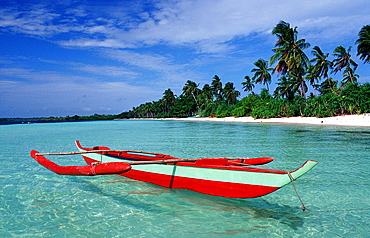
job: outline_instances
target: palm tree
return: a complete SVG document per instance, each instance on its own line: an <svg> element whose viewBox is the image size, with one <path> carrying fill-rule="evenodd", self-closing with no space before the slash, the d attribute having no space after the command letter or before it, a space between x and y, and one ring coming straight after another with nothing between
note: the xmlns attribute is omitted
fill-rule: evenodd
<svg viewBox="0 0 370 238"><path fill-rule="evenodd" d="M256 86L253 83L252 79L248 76L245 76L244 78L245 80L246 81L242 82L243 87L241 87L245 90L243 91L249 92L253 93L251 94L254 95L253 88Z"/></svg>
<svg viewBox="0 0 370 238"><path fill-rule="evenodd" d="M207 102L211 102L213 100L213 96L212 89L209 84L205 84L202 89L201 95L203 95Z"/></svg>
<svg viewBox="0 0 370 238"><path fill-rule="evenodd" d="M183 90L183 95L188 96L190 96L191 95L196 103L198 110L199 108L199 106L197 101L196 96L198 96L200 92L200 89L198 88L199 84L197 84L194 82L190 80L188 80L182 90Z"/></svg>
<svg viewBox="0 0 370 238"><path fill-rule="evenodd" d="M168 113L169 112L169 108L175 104L175 98L176 100L175 96L176 97L174 93L173 93L171 89L167 89L163 94L162 100L164 104L165 109Z"/></svg>
<svg viewBox="0 0 370 238"><path fill-rule="evenodd" d="M209 84L205 84L202 89L200 94L198 95L197 99L199 104L202 109L209 103L213 101L213 93L211 88Z"/></svg>
<svg viewBox="0 0 370 238"><path fill-rule="evenodd" d="M315 64L310 67L308 79L310 80L310 84L314 87L315 92L316 88L315 81L318 81L323 78L328 78L328 73L333 67L333 62L328 60L329 54L330 53L324 54L318 45L312 48L315 49L311 52L314 56L314 58L310 61Z"/></svg>
<svg viewBox="0 0 370 238"><path fill-rule="evenodd" d="M354 76L354 73L357 68L357 64L353 59L352 61L350 51L352 47L350 46L346 52L346 50L343 46L339 46L334 49L334 54L332 54L336 57L333 61L334 67L334 73L336 73L344 68L345 68L344 74L348 74L349 80L352 83L357 80Z"/></svg>
<svg viewBox="0 0 370 238"><path fill-rule="evenodd" d="M286 59L288 55L289 51L288 47L291 42L294 42L294 35L296 31L296 28L292 29L289 23L282 21L273 29L272 34L275 34L278 38L277 42L275 44L276 48L272 50L276 53L270 59L270 61L271 65L277 61L278 61L278 63L275 68L274 67L273 73L278 72L278 74L283 75L287 73L288 73L289 69L288 62L284 60Z"/></svg>
<svg viewBox="0 0 370 238"><path fill-rule="evenodd" d="M188 79L185 85L182 90L183 90L183 94L186 96L191 96L189 95L195 96L199 94L200 93L200 89L198 88L199 84L197 84L193 81L189 80Z"/></svg>
<svg viewBox="0 0 370 238"><path fill-rule="evenodd" d="M154 102L148 102L143 105L143 109L142 113L146 116L143 117L147 117L151 118L155 116L154 112L155 110L153 103Z"/></svg>
<svg viewBox="0 0 370 238"><path fill-rule="evenodd" d="M332 69L334 63L328 60L329 54L330 53L324 54L318 45L312 48L314 49L312 52L312 54L316 57L311 60L312 63L315 63L312 68L311 74L313 74L317 76L319 78L327 78L329 70Z"/></svg>
<svg viewBox="0 0 370 238"><path fill-rule="evenodd" d="M300 85L298 81L291 76L282 76L282 77L278 79L277 87L276 88L274 92L274 96L277 98L283 97L284 98L288 98L286 99L291 100L293 99L296 92L299 92Z"/></svg>
<svg viewBox="0 0 370 238"><path fill-rule="evenodd" d="M220 78L216 75L213 78L213 80L211 84L211 87L214 94L216 98L216 100L222 100L222 83Z"/></svg>
<svg viewBox="0 0 370 238"><path fill-rule="evenodd" d="M237 96L238 97L240 96L240 92L236 90L233 83L229 82L227 83L226 83L224 88L223 90L223 94L226 100L227 104L235 104L237 100Z"/></svg>
<svg viewBox="0 0 370 238"><path fill-rule="evenodd" d="M309 68L310 63L308 58L304 51L306 49L311 45L305 42L305 39L297 39L297 27L291 28L289 23L282 21L273 29L272 33L278 37L278 39L273 50L275 53L270 60L271 64L274 64L277 60L278 62L276 66L273 71L273 73L277 72L279 75L283 75L287 74L292 75L297 79L300 85L301 96L306 97L306 89L304 81L304 76Z"/></svg>
<svg viewBox="0 0 370 238"><path fill-rule="evenodd" d="M274 70L272 68L268 68L268 62L262 59L257 60L254 64L257 68L252 69L251 72L255 74L254 75L252 78L252 79L255 83L259 83L264 84L267 86L267 90L269 91L269 86L268 86L271 82L271 76L270 71Z"/></svg>
<svg viewBox="0 0 370 238"><path fill-rule="evenodd" d="M342 82L345 83L349 83L349 82L353 83L357 82L359 75L357 74L355 74L355 70L350 67L346 67L346 68L343 72L343 78Z"/></svg>
<svg viewBox="0 0 370 238"><path fill-rule="evenodd" d="M329 92L335 92L337 88L337 83L339 82L332 80L334 79L330 77L328 78L323 82L321 84L319 88L320 93L323 95Z"/></svg>
<svg viewBox="0 0 370 238"><path fill-rule="evenodd" d="M360 59L365 61L363 62L366 63L370 63L370 25L363 26L359 33L359 38L356 42L357 45L358 43L357 51L357 55L360 56Z"/></svg>

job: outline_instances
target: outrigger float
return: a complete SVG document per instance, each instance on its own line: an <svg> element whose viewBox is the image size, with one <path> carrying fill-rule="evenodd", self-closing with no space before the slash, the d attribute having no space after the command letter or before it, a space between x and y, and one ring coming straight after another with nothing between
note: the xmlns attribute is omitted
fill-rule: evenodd
<svg viewBox="0 0 370 238"><path fill-rule="evenodd" d="M179 188L216 196L235 198L251 198L263 196L275 191L292 182L313 168L318 162L311 160L307 160L302 166L295 170L291 171L286 171L261 167L258 165L263 165L275 160L271 157L249 158L231 158L227 157L219 158L205 158L183 159L163 154L142 151L124 150L112 150L107 147L97 146L90 148L82 147L79 141L75 141L79 152L45 153L40 153L34 150L30 154L36 161L48 169L60 175L90 176L101 175L118 174L133 179L150 183L169 188ZM60 166L44 157L44 155L70 155L73 154L81 154L88 166Z"/></svg>

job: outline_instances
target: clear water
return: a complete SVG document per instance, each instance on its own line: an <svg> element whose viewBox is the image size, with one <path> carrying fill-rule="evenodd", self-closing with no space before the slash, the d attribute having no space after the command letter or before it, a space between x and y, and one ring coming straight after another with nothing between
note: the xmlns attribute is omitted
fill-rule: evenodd
<svg viewBox="0 0 370 238"><path fill-rule="evenodd" d="M164 121L125 120L118 121L7 125L0 126L0 183L0 237L368 237L370 233L370 195L369 191L370 177L370 128L296 125ZM289 170L297 168L307 159L317 160L321 163L295 183L303 201L311 211L302 211L293 187L289 185L267 196L253 199L233 199L216 197L178 189L169 189L119 176L81 177L59 176L38 165L28 154L33 149L44 152L76 151L73 140L80 140L83 145L88 147L98 145L107 146L113 149L129 149L159 152L182 158L227 156L246 157L271 156L277 159L268 166ZM84 165L82 157L75 155L48 157L61 165Z"/></svg>

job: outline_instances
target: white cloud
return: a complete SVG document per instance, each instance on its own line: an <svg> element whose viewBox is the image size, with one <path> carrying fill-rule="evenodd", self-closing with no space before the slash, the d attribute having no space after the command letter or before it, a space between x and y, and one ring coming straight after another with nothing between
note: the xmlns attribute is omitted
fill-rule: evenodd
<svg viewBox="0 0 370 238"><path fill-rule="evenodd" d="M96 39L84 38L80 38L78 39L74 39L66 41L59 41L59 44L66 47L97 47L116 48L136 48L136 46L130 43L120 41L116 39Z"/></svg>
<svg viewBox="0 0 370 238"><path fill-rule="evenodd" d="M150 54L138 53L133 51L125 50L103 50L102 53L108 57L119 61L127 63L127 64L137 66L148 70L152 70L165 72L167 71L178 70L182 68L180 65L176 65L168 58L163 55L155 54Z"/></svg>
<svg viewBox="0 0 370 238"><path fill-rule="evenodd" d="M28 11L17 11L12 8L10 9L4 9L0 10L0 27L8 28L13 31L19 32L32 35L38 35L38 36L51 34L56 32L59 33L58 26L52 25L52 20L58 17L60 15L53 13L49 12L45 9L36 8Z"/></svg>
<svg viewBox="0 0 370 238"><path fill-rule="evenodd" d="M200 79L202 75L193 71L190 64L181 64L175 63L171 56L162 55L151 53L140 53L129 50L107 49L100 51L103 56L126 64L132 66L137 67L141 69L150 71L149 77L140 79L146 82L145 84L164 86L168 87L171 86L178 87L179 83L182 84L189 79L193 80Z"/></svg>
<svg viewBox="0 0 370 238"><path fill-rule="evenodd" d="M314 39L323 36L325 40L330 41L334 33L341 33L335 37L344 39L360 26L370 21L370 17L368 13L369 5L367 1L338 1L334 4L328 0L314 2L306 0L297 2L292 0L274 2L263 0L221 0L217 1L211 0L183 0L181 1L159 1L154 8L147 12L142 12L140 7L133 7L139 12L128 12L128 7L118 7L110 16L106 14L108 8L112 10L112 6L100 6L101 10L88 6L81 5L78 9L67 8L64 14L58 14L51 10L47 10L39 5L37 9L15 12L13 8L1 10L0 26L27 34L36 35L49 35L70 32L76 33L72 38L60 42L65 46L129 48L144 44L151 45L160 44L183 45L199 48L201 52L214 52L218 50L224 51L228 41L238 36L247 36L252 33L257 32L263 33L275 26L281 20L285 20L310 33ZM100 12L106 12L104 17L95 17ZM129 16L136 16L139 20L135 19ZM209 48L208 43L214 46Z"/></svg>
<svg viewBox="0 0 370 238"><path fill-rule="evenodd" d="M87 65L85 64L79 64L72 68L78 70L79 70L91 73L98 75L113 77L117 78L118 77L123 77L132 78L136 78L139 74L135 72L124 67L110 66Z"/></svg>
<svg viewBox="0 0 370 238"><path fill-rule="evenodd" d="M222 52L228 41L236 37L247 36L252 33L260 33L269 32L281 20L292 21L292 25L304 24L304 29L308 31L322 33L334 37L332 34L328 34L333 29L342 29L347 28L337 38L344 39L353 33L353 26L357 26L357 31L359 30L358 25L369 22L370 18L368 13L363 11L363 8L370 10L366 1L337 1L334 5L332 1L321 1L317 3L310 1L282 1L276 2L256 0L244 1L246 0L225 0L219 1L207 0L197 1L185 0L170 4L166 2L161 4L157 10L152 11L149 17L135 28L123 34L123 36L130 36L134 40L148 44L159 44L163 42L174 45L184 45L201 48L201 52L213 52L217 50L217 44ZM316 19L326 19L324 24L315 24ZM333 40L329 37L323 39L328 41ZM314 36L319 39L319 33ZM209 44L215 46L210 48ZM347 10L352 7L351 11Z"/></svg>
<svg viewBox="0 0 370 238"><path fill-rule="evenodd" d="M91 78L73 77L55 72L37 72L29 70L11 68L13 69L2 69L0 72L0 100L2 103L2 110L0 116L14 117L21 116L25 117L30 116L63 116L76 114L81 115L81 111L85 111L88 116L92 112L100 114L116 114L130 109L139 102L145 102L157 99L162 95L162 91L157 91L153 88L146 86L134 86L127 83L119 81L113 82L104 82ZM35 84L28 81L30 79L36 79L39 77L44 78L49 80L42 80ZM24 80L12 79L14 77L23 77ZM86 111L87 108L91 108L91 111ZM4 72L10 72L5 75Z"/></svg>
<svg viewBox="0 0 370 238"><path fill-rule="evenodd" d="M19 81L23 81L27 82L27 81L35 83L35 84L54 81L62 83L66 83L70 81L77 81L84 82L89 80L89 78L80 76L59 74L58 72L50 71L40 71L32 69L16 68L0 68L0 77L4 78L5 79L15 79Z"/></svg>

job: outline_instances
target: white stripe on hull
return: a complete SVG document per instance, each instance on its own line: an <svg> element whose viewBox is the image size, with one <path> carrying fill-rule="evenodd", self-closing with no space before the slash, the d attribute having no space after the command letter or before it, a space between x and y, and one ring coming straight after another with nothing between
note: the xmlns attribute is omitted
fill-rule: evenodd
<svg viewBox="0 0 370 238"><path fill-rule="evenodd" d="M257 185L273 187L281 187L287 184L291 181L288 174L282 174L266 173L245 171L233 170L218 169L212 168L180 166L164 164L150 164L146 165L132 165L132 169L139 171L148 172L166 175L186 177L188 178L199 179L223 182ZM130 160L125 160L107 156L99 154L87 154L83 156L105 163L110 162L119 162L132 161Z"/></svg>

